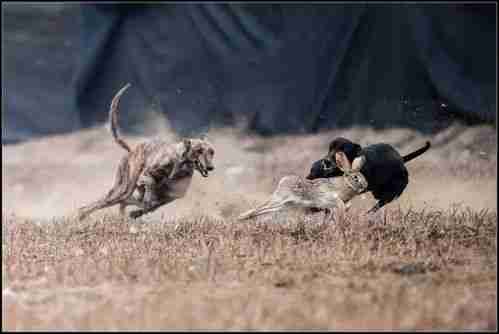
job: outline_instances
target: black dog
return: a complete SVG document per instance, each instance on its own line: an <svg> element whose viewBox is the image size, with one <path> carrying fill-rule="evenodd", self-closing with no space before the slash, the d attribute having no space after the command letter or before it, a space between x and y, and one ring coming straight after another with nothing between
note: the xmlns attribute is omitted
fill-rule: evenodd
<svg viewBox="0 0 499 334"><path fill-rule="evenodd" d="M399 197L405 189L408 183L408 171L404 164L427 151L431 146L430 142L426 142L425 146L403 157L389 144L382 143L370 145L363 148L359 145L345 138L340 137L335 139L330 143L329 150L327 157L314 162L307 179L323 178L340 176L344 173L337 167L336 162L335 155L337 151L343 151L351 162L358 156L364 155L366 159L365 165L361 168L361 172L366 178L368 182L368 187L365 192L371 191L373 195L378 201L375 206L367 212L372 213Z"/></svg>

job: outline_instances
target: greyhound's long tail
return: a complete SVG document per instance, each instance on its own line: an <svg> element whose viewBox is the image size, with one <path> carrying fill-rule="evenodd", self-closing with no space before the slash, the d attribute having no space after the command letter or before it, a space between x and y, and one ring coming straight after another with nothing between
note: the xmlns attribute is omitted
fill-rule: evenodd
<svg viewBox="0 0 499 334"><path fill-rule="evenodd" d="M131 148L120 136L118 132L117 117L118 110L117 109L120 98L124 91L130 87L130 83L127 83L124 87L119 90L113 98L110 107L109 115L110 125L111 130L114 140L122 147L129 152L131 152Z"/></svg>
<svg viewBox="0 0 499 334"><path fill-rule="evenodd" d="M431 145L429 141L428 140L425 144L425 146L415 151L404 156L403 155L403 159L404 163L406 163L422 154L427 151L430 147Z"/></svg>

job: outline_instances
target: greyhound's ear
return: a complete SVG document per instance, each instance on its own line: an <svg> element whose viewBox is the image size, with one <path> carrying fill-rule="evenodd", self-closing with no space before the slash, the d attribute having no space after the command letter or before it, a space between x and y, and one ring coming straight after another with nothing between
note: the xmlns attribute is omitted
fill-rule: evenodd
<svg viewBox="0 0 499 334"><path fill-rule="evenodd" d="M352 170L355 171L360 171L361 169L364 165L366 161L366 157L363 155L360 156L356 158L355 158L352 164Z"/></svg>
<svg viewBox="0 0 499 334"><path fill-rule="evenodd" d="M343 171L350 171L352 168L352 166L346 155L343 151L337 151L335 154L335 158L337 166Z"/></svg>

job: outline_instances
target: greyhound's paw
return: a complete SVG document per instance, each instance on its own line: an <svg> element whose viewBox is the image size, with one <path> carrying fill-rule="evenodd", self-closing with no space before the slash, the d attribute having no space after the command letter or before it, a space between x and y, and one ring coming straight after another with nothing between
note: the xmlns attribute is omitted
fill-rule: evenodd
<svg viewBox="0 0 499 334"><path fill-rule="evenodd" d="M72 217L71 218L75 219L79 222L80 222L85 219L88 215L87 213L82 210L80 210L70 216Z"/></svg>
<svg viewBox="0 0 499 334"><path fill-rule="evenodd" d="M131 212L130 211L129 217L133 219L135 219L143 215L144 214L143 210L135 210Z"/></svg>

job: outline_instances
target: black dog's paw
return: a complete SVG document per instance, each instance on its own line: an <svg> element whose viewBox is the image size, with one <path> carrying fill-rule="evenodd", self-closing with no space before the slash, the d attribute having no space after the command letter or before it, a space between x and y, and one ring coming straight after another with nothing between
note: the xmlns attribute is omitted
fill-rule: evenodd
<svg viewBox="0 0 499 334"><path fill-rule="evenodd" d="M372 227L378 225L378 221L376 217L371 215L367 215L367 225L368 227Z"/></svg>

